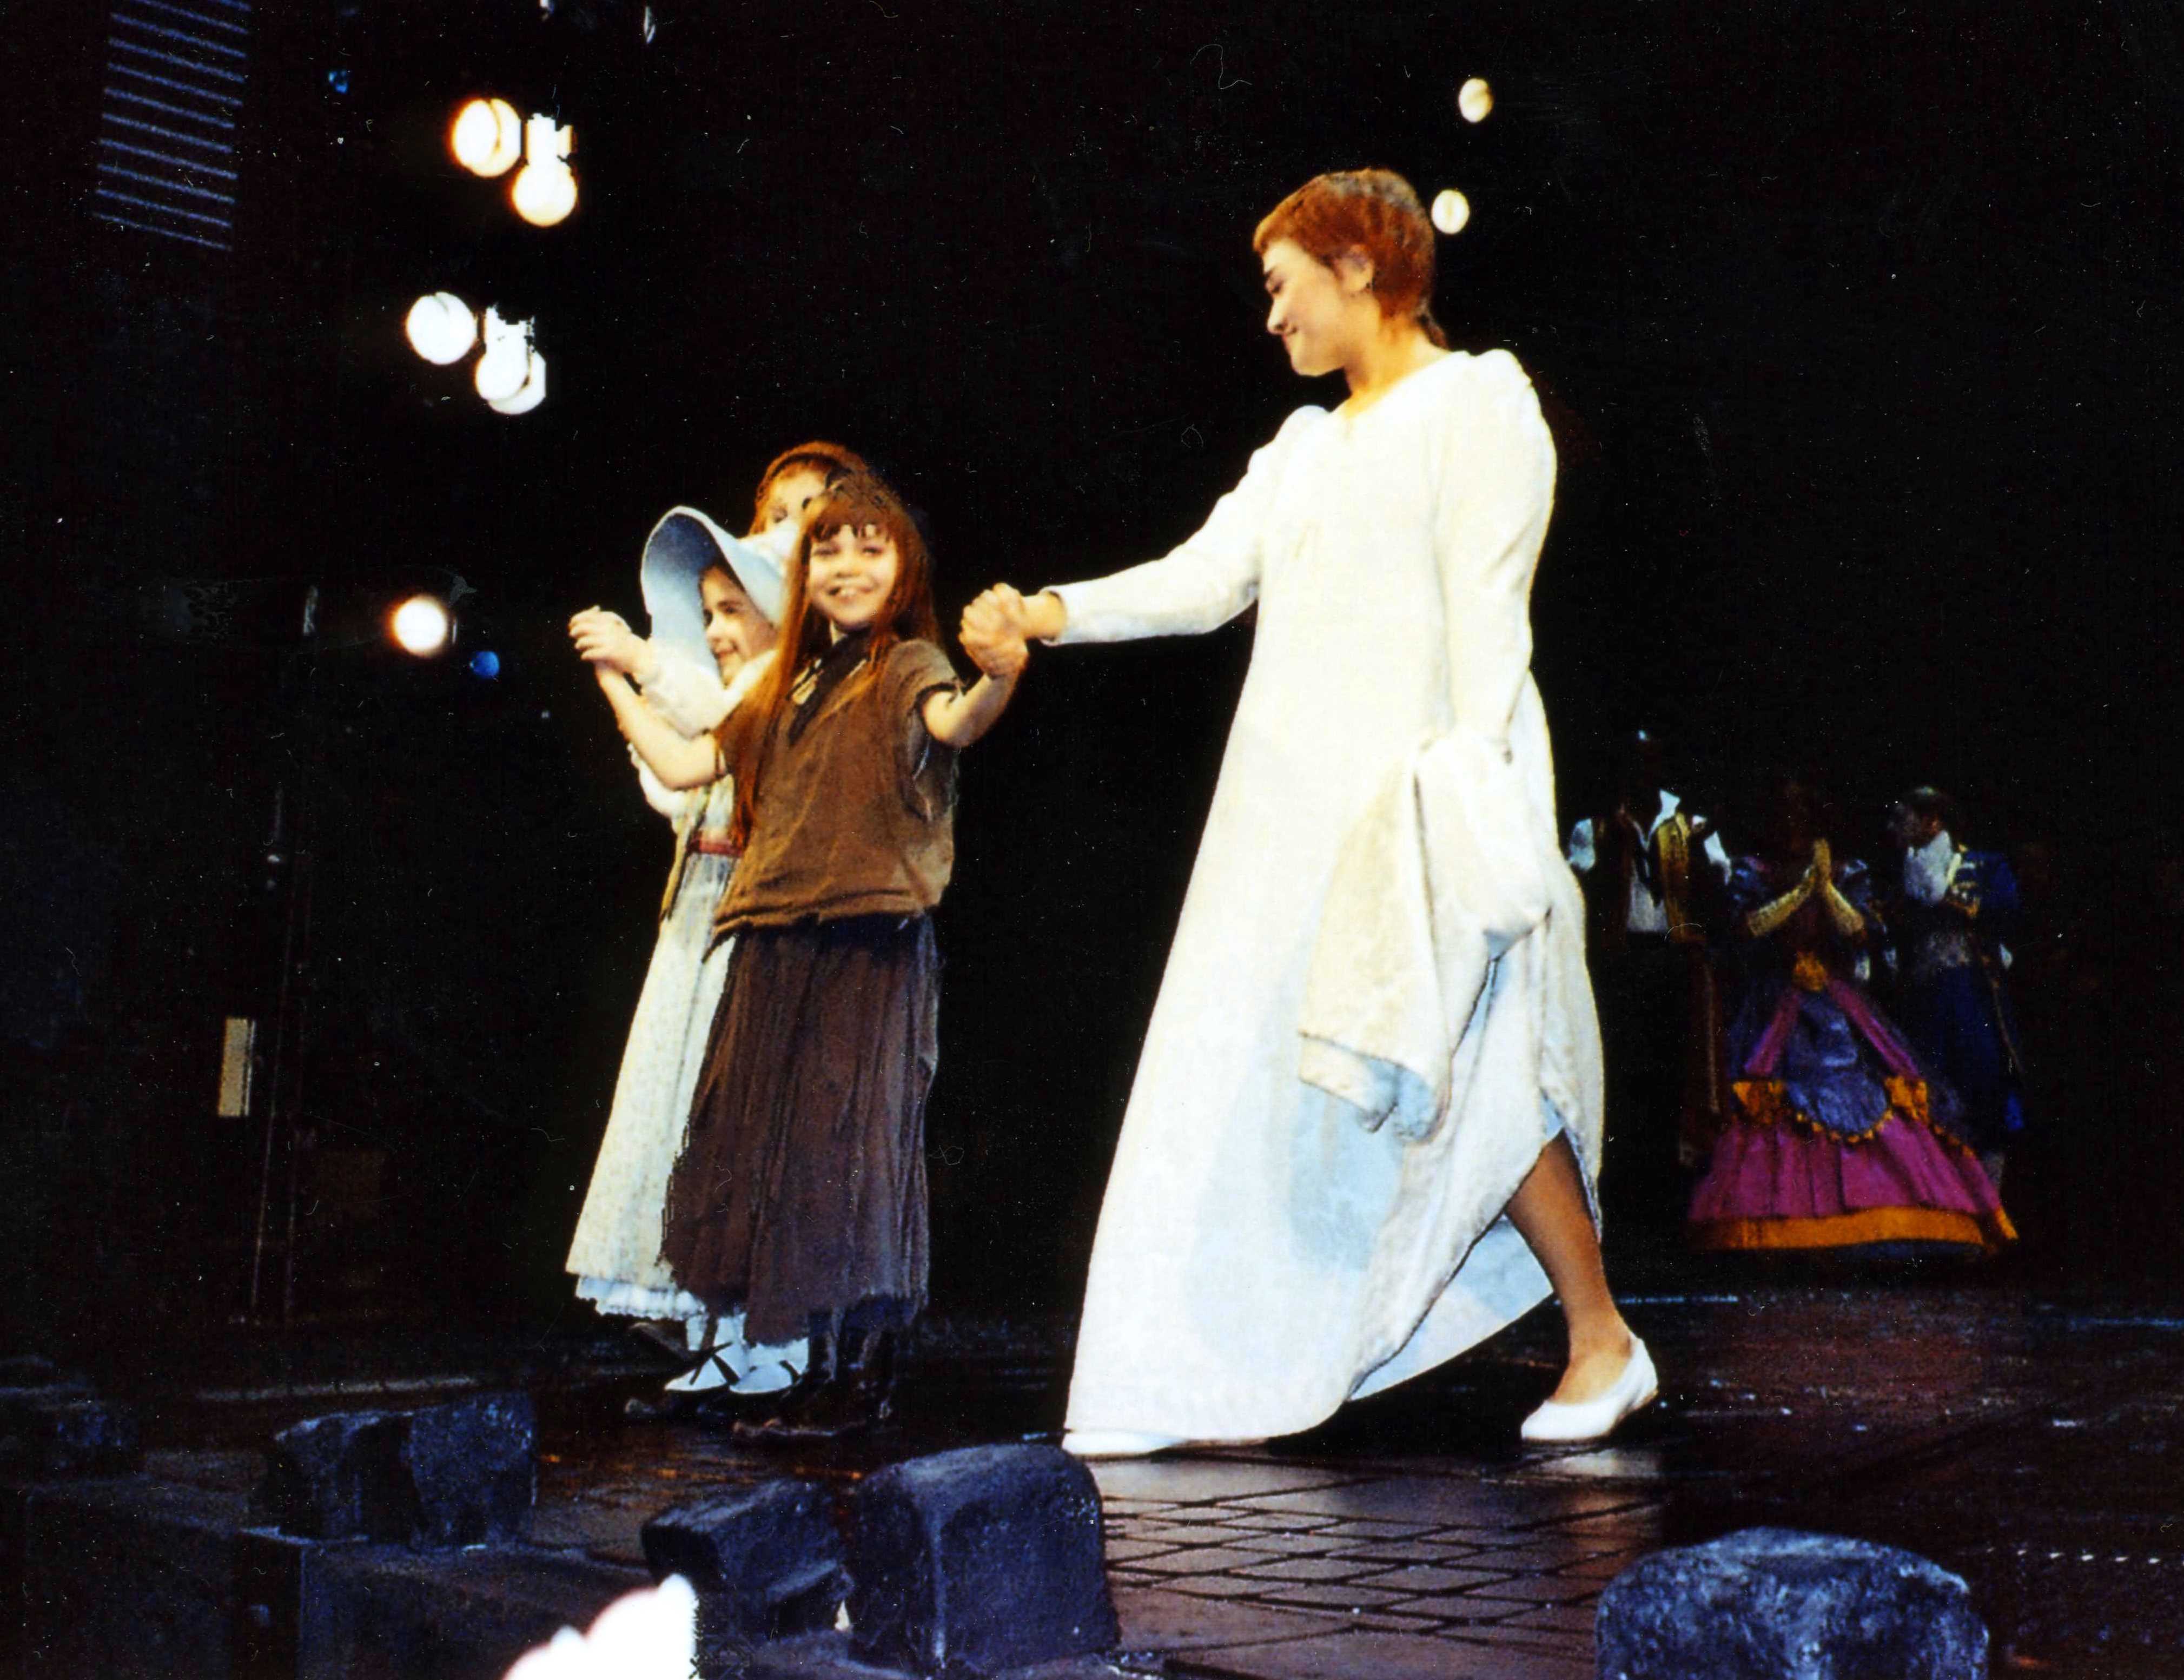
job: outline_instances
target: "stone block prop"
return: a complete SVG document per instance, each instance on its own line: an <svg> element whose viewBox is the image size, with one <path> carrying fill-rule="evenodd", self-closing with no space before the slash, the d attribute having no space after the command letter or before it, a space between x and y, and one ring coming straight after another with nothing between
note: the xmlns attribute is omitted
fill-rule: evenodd
<svg viewBox="0 0 2184 1680"><path fill-rule="evenodd" d="M274 1438L265 1476L254 1496L254 1511L287 1535L316 1541L361 1538L382 1540L407 1539L415 1524L415 1499L401 1472L400 1453L405 1420L401 1414L376 1410L329 1415L304 1420L281 1432Z"/></svg>
<svg viewBox="0 0 2184 1680"><path fill-rule="evenodd" d="M818 1483L784 1478L663 1511L643 1526L644 1556L655 1580L680 1574L699 1592L699 1672L705 1675L742 1672L754 1645L832 1628L851 1587L843 1542L835 1522L832 1490Z"/></svg>
<svg viewBox="0 0 2184 1680"><path fill-rule="evenodd" d="M177 1677L237 1676L232 1602L232 1539L245 1515L246 1496L139 1477L49 1482L23 1501L20 1666L9 1666L25 1680L176 1680Z"/></svg>
<svg viewBox="0 0 2184 1680"><path fill-rule="evenodd" d="M496 1680L526 1652L552 1639L563 1626L585 1627L621 1595L648 1583L642 1570L606 1564L579 1554L523 1547L487 1547L448 1553L360 1546L315 1548L308 1559L293 1664L260 1671L264 1675L324 1680ZM203 1671L170 1670L164 1680ZM232 1680L254 1680L238 1667Z"/></svg>
<svg viewBox="0 0 2184 1680"><path fill-rule="evenodd" d="M1085 1466L1054 1447L1016 1445L961 1449L894 1465L864 1481L852 1504L850 1543L851 1636L858 1656L928 1675L982 1676L1110 1649L1121 1636L1105 1577L1101 1514L1098 1490Z"/></svg>
<svg viewBox="0 0 2184 1680"><path fill-rule="evenodd" d="M535 1499L536 1415L527 1395L499 1393L410 1412L366 1411L329 1415L300 1422L275 1437L268 1469L254 1498L254 1514L288 1535L320 1540L356 1538L438 1549L521 1538Z"/></svg>
<svg viewBox="0 0 2184 1680"><path fill-rule="evenodd" d="M0 1474L35 1478L125 1475L138 1469L142 1459L141 1430L131 1410L99 1398L79 1384L59 1382L44 1387L0 1389Z"/></svg>
<svg viewBox="0 0 2184 1680"><path fill-rule="evenodd" d="M1596 1619L1596 1673L1600 1680L1986 1680L1988 1637L1964 1580L1914 1553L1854 1539L1773 1528L1754 1528L1702 1544L1654 1553L1613 1579L1602 1595Z"/></svg>
<svg viewBox="0 0 2184 1680"><path fill-rule="evenodd" d="M429 1549L519 1539L526 1532L536 1496L536 1413L527 1394L505 1393L479 1396L410 1414L404 1460L417 1502L418 1526L411 1543Z"/></svg>

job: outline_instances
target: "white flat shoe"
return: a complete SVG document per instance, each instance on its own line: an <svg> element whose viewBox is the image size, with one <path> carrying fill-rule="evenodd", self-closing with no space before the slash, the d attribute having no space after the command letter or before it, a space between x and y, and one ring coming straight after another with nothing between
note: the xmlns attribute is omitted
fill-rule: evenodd
<svg viewBox="0 0 2184 1680"><path fill-rule="evenodd" d="M1629 1416L1652 1402L1658 1393L1658 1375L1644 1342L1634 1336L1630 1353L1621 1373L1607 1390L1591 1400L1576 1403L1545 1402L1525 1420L1519 1432L1524 1441L1538 1443L1577 1443L1604 1439Z"/></svg>
<svg viewBox="0 0 2184 1680"><path fill-rule="evenodd" d="M729 1386L740 1380L741 1374L719 1353L708 1353L690 1370L663 1384L664 1390L671 1394L694 1394L707 1393Z"/></svg>
<svg viewBox="0 0 2184 1680"><path fill-rule="evenodd" d="M1112 1430L1086 1430L1065 1432L1061 1443L1062 1450L1078 1459L1104 1460L1145 1457L1185 1444L1184 1438L1152 1433Z"/></svg>

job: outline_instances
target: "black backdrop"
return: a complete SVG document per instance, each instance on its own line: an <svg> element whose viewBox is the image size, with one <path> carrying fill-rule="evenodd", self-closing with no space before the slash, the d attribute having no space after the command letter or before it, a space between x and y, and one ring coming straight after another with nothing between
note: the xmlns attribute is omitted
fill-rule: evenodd
<svg viewBox="0 0 2184 1680"><path fill-rule="evenodd" d="M929 518L946 615L994 577L1032 587L1149 556L1187 533L1306 389L1262 332L1251 224L1316 170L1376 161L1471 196L1471 227L1444 243L1438 312L1463 346L1509 345L1535 374L1563 449L1563 488L1534 609L1567 807L1598 787L1615 737L1641 721L1672 732L1719 792L1762 760L1816 762L1857 810L1915 779L1970 793L1991 840L2058 837L2103 859L2167 845L2177 629L2175 236L2184 36L2172 11L2146 4L1605 4L1557 21L1519 3L1430 8L957 3L660 4L646 45L640 7L330 3L259 18L237 249L209 257L88 221L99 19L49 0L22 8L8 102L12 157L7 533L23 616L8 687L8 1028L20 1262L64 1298L112 1298L115 1277L188 1311L231 1304L255 1186L248 1131L210 1118L220 1015L263 1012L278 957L262 853L275 788L308 780L321 812L304 1089L318 1162L304 1179L307 1305L454 1297L489 1317L563 1302L557 1268L602 1124L667 849L560 625L594 600L635 611L637 546L661 509L691 500L736 523L764 460L800 436L834 436L872 455ZM1195 642L1039 656L1015 711L966 765L932 1136L941 1299L1066 1311L1243 666L1248 624ZM321 659L325 766L302 770L293 666L270 640L176 633L171 580L308 579L356 604L430 567L474 585L464 642L502 657L493 682L355 645ZM460 98L490 90L574 121L582 205L561 229L536 232L444 156L444 122ZM440 287L538 319L552 393L536 414L505 420L402 342L409 299ZM1479 73L1500 98L1485 125L1459 120L1454 89Z"/></svg>

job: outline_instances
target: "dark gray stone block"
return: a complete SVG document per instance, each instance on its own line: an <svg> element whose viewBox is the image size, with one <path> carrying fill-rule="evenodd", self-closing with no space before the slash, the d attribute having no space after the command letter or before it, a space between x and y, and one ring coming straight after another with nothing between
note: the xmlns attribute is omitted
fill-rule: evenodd
<svg viewBox="0 0 2184 1680"><path fill-rule="evenodd" d="M125 1407L61 1386L52 1390L21 1391L0 1409L0 1468L11 1475L41 1478L128 1474L138 1467L142 1459L141 1432L135 1415Z"/></svg>
<svg viewBox="0 0 2184 1680"><path fill-rule="evenodd" d="M267 1672L302 1680L494 1680L528 1649L549 1641L562 1626L586 1627L614 1599L647 1583L644 1573L574 1554L514 1546L427 1554L401 1547L318 1548L308 1560L293 1667ZM198 1672L176 1669L167 1679Z"/></svg>
<svg viewBox="0 0 2184 1680"><path fill-rule="evenodd" d="M831 1628L850 1587L844 1546L833 1519L832 1491L819 1483L783 1479L669 1510L647 1521L641 1533L646 1559L656 1580L680 1573L699 1592L701 1671L716 1647L742 1646Z"/></svg>
<svg viewBox="0 0 2184 1680"><path fill-rule="evenodd" d="M408 1420L404 1415L381 1410L327 1415L300 1422L274 1437L266 1472L253 1499L255 1514L290 1536L323 1540L362 1538L382 1541L407 1540L418 1522L415 1494L401 1460Z"/></svg>
<svg viewBox="0 0 2184 1680"><path fill-rule="evenodd" d="M418 1515L413 1544L436 1548L511 1540L524 1536L536 1495L536 1413L529 1397L519 1392L482 1395L410 1414L404 1455Z"/></svg>
<svg viewBox="0 0 2184 1680"><path fill-rule="evenodd" d="M1988 1639L1963 1580L1913 1553L1858 1540L1771 1528L1754 1528L1701 1545L1657 1552L1617 1577L1602 1594L1596 1622L1596 1672L1601 1680L1986 1680Z"/></svg>
<svg viewBox="0 0 2184 1680"><path fill-rule="evenodd" d="M526 1532L535 1494L535 1413L526 1395L510 1393L482 1396L410 1413L376 1411L334 1414L307 1420L278 1434L254 1504L259 1516L290 1535L316 1539L360 1538L436 1549L519 1538Z"/></svg>
<svg viewBox="0 0 2184 1680"><path fill-rule="evenodd" d="M176 1680L176 1677L221 1680L237 1674L232 1643L232 1540L245 1515L243 1495L132 1477L44 1483L25 1499L21 1608L23 1641L20 1673L28 1680Z"/></svg>
<svg viewBox="0 0 2184 1680"><path fill-rule="evenodd" d="M854 1498L850 1550L851 1636L859 1655L926 1673L983 1675L1107 1649L1121 1637L1105 1577L1099 1491L1084 1465L1054 1447L1007 1446L967 1448L898 1464L865 1480Z"/></svg>

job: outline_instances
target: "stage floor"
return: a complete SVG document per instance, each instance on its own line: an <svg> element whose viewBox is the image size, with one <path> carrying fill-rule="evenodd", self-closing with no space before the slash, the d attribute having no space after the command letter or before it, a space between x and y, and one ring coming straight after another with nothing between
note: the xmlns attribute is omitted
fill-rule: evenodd
<svg viewBox="0 0 2184 1680"><path fill-rule="evenodd" d="M2184 1319L2143 1306L2038 1298L1997 1276L1894 1271L1823 1282L1783 1276L1680 1264L1680 1284L1625 1298L1663 1376L1663 1401L1605 1450L1524 1450L1515 1426L1553 1379L1560 1325L1545 1312L1440 1372L1272 1446L1100 1465L1111 1571L1131 1666L1159 1672L1299 1680L1315 1676L1585 1677L1592 1674L1592 1615L1605 1583L1646 1550L1764 1522L1846 1534L1912 1548L1966 1577L1993 1632L1995 1674L2147 1677L2184 1672ZM412 1404L474 1387L521 1381L540 1398L543 1462L532 1538L538 1594L571 1579L565 1619L583 1621L620 1569L639 1569L638 1527L654 1512L714 1487L788 1473L852 1479L885 1462L958 1444L1052 1437L1067 1381L1067 1326L935 1317L900 1386L898 1420L874 1437L792 1455L752 1451L705 1427L626 1422L620 1404L660 1380L638 1342L594 1328L500 1348L460 1370L460 1338L441 1342L437 1372L392 1357L426 1345L391 1327L371 1337L320 1331L317 1370L338 1349L345 1375L309 1381L312 1359L226 1387L206 1383L153 1410L154 1476L239 1489L255 1474L254 1443L293 1416L365 1404ZM814 1651L782 1672L836 1672Z"/></svg>

